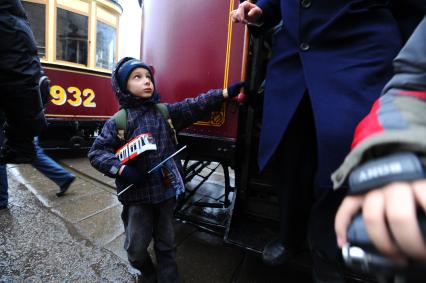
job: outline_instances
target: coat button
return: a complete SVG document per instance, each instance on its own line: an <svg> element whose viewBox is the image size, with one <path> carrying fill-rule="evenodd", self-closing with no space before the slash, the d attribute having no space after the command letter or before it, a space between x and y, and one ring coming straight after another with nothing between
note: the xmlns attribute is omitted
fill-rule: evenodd
<svg viewBox="0 0 426 283"><path fill-rule="evenodd" d="M304 8L308 8L310 7L312 3L311 0L301 0L301 6Z"/></svg>
<svg viewBox="0 0 426 283"><path fill-rule="evenodd" d="M310 45L308 43L304 42L302 42L299 47L301 47L299 48L303 51L306 51L310 49Z"/></svg>

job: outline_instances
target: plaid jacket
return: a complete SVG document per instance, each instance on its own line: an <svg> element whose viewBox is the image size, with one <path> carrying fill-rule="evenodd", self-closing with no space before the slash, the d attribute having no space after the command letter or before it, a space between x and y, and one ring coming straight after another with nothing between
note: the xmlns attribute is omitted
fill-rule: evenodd
<svg viewBox="0 0 426 283"><path fill-rule="evenodd" d="M167 157L176 151L168 125L161 113L153 103L127 109L127 128L125 138L129 141L140 134L145 133L151 133L157 146L157 151L147 151L128 164L139 169L142 175ZM135 203L158 203L176 196L184 192L184 185L179 173L175 160L171 159L164 165L171 174L172 183L166 186L163 181L161 170L157 170L145 176L145 181L137 187L133 187L119 196L119 200L124 204ZM116 176L121 163L115 155L116 150L122 145L117 136L117 130L114 119L110 118L105 124L100 134L96 139L88 155L92 166L108 176L116 179L117 192L122 191L128 184L121 178ZM221 90L211 90L194 98L189 98L181 102L167 105L170 117L176 130L178 131L190 125L212 111L219 109L224 99Z"/></svg>

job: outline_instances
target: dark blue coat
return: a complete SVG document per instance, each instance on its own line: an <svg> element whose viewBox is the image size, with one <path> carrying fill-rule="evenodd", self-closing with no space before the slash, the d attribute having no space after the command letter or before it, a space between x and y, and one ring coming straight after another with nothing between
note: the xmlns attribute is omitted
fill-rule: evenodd
<svg viewBox="0 0 426 283"><path fill-rule="evenodd" d="M263 20L266 26L272 26L283 19L283 27L274 37L272 49L272 57L267 68L263 117L260 141L259 156L259 166L263 168L275 151L304 93L309 94L313 110L318 148L318 186L323 187L331 187L330 175L342 162L344 157L349 151L355 126L369 111L373 103L379 96L383 87L392 74L392 60L401 48L401 40L400 31L386 0L262 0L257 3L263 9Z"/></svg>
<svg viewBox="0 0 426 283"><path fill-rule="evenodd" d="M0 48L0 85L21 85L26 82L31 86L37 84L40 77L41 67L37 53L36 42L22 4L20 0L0 0L0 37L1 41Z"/></svg>

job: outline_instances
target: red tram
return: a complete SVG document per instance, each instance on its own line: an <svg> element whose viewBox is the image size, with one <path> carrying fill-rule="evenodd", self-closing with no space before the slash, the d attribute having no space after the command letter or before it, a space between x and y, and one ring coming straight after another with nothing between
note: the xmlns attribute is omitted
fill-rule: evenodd
<svg viewBox="0 0 426 283"><path fill-rule="evenodd" d="M90 146L94 137L105 121L118 110L118 105L111 88L111 70L117 59L117 31L122 8L116 1L108 0L77 0L73 1L59 0L24 0L23 3L34 33L40 58L45 71L51 81L51 95L49 103L45 112L49 125L48 129L40 138L42 145L47 148L86 148Z"/></svg>

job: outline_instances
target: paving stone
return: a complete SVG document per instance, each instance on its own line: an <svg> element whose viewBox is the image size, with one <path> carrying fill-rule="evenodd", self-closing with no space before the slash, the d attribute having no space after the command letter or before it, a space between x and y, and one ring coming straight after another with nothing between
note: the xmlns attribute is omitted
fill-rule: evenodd
<svg viewBox="0 0 426 283"><path fill-rule="evenodd" d="M90 161L86 158L68 158L64 159L61 159L61 164L65 164L64 165L73 169L81 172L84 174L109 185L113 187L115 187L115 179L106 176L97 170L92 166L91 167Z"/></svg>
<svg viewBox="0 0 426 283"><path fill-rule="evenodd" d="M28 167L19 167L9 168L8 170L16 176L20 183L25 184L28 189L35 194L40 201L47 207L55 207L71 201L79 199L89 194L100 192L100 188L95 186L91 183L85 181L79 178L74 181L65 195L61 197L57 197L56 194L60 188L52 181L37 171L30 170Z"/></svg>
<svg viewBox="0 0 426 283"><path fill-rule="evenodd" d="M124 234L121 234L116 238L110 242L105 245L104 248L109 250L113 253L115 254L125 261L127 261L127 254L124 248L125 235Z"/></svg>
<svg viewBox="0 0 426 283"><path fill-rule="evenodd" d="M78 230L92 242L100 246L103 246L117 238L118 236L124 232L124 228L122 223L121 216L122 206L119 204L116 205L88 218L81 221L75 224Z"/></svg>
<svg viewBox="0 0 426 283"><path fill-rule="evenodd" d="M39 182L43 181L47 178L41 173L29 164L21 164L12 167L8 166L9 169L14 171L14 177L18 179L21 183L26 184L30 184L34 182Z"/></svg>
<svg viewBox="0 0 426 283"><path fill-rule="evenodd" d="M62 217L73 223L75 223L83 219L89 218L93 215L113 206L117 206L119 203L115 195L102 192L97 192L79 198L71 199L65 203L59 206L52 208L52 211Z"/></svg>
<svg viewBox="0 0 426 283"><path fill-rule="evenodd" d="M110 252L95 246L84 238L67 222L60 217L54 214L47 208L23 185L9 177L9 193L12 198L8 209L0 210L0 282L77 282L81 283L104 282L135 282L136 276L130 269L127 262Z"/></svg>

